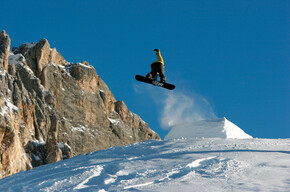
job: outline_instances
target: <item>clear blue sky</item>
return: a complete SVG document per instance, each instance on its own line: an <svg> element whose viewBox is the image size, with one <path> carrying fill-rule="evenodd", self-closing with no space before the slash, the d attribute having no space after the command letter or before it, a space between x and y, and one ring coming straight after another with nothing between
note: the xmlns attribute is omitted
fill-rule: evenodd
<svg viewBox="0 0 290 192"><path fill-rule="evenodd" d="M48 39L52 47L56 47L67 61L78 62L85 60L95 67L97 72L106 83L118 100L124 100L129 109L141 116L163 138L167 132L160 128L159 118L164 91L159 88L145 89L143 93L137 93L134 88L137 84L134 78L135 74L145 74L149 71L150 65L156 58L152 49L161 48L166 67L167 81L176 84L176 92L188 92L200 95L209 101L218 117L226 117L252 136L262 138L290 138L289 123L289 103L290 90L289 67L290 1L284 0L227 1L219 0L198 1L192 0L126 1L102 1L98 0L68 1L59 0L55 1L19 1L15 0L1 2L1 11L0 24L1 28L6 30L12 40L12 46L18 46L26 42L37 42L43 38ZM153 91L160 103L152 101L152 94L145 91Z"/></svg>

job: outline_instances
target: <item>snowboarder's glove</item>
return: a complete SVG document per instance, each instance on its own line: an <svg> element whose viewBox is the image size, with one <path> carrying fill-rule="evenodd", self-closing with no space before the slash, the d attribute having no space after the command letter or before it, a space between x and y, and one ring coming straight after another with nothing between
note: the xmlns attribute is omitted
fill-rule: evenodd
<svg viewBox="0 0 290 192"><path fill-rule="evenodd" d="M154 51L159 52L161 50L157 49L154 49Z"/></svg>

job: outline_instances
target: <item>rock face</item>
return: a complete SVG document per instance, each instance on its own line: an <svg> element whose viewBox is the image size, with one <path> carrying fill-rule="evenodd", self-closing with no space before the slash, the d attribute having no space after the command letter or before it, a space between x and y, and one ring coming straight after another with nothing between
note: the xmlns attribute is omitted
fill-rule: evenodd
<svg viewBox="0 0 290 192"><path fill-rule="evenodd" d="M10 38L4 30L0 35L0 178L41 165L54 162L81 154L120 145L125 145L149 139L161 139L140 117L129 110L123 101L117 101L107 86L97 74L94 68L86 62L76 63L68 63L55 48L51 49L47 40L43 39L36 43L27 43L14 48L10 52Z"/></svg>
<svg viewBox="0 0 290 192"><path fill-rule="evenodd" d="M3 30L0 34L0 66L1 66L5 69L7 70L8 68L8 58L10 49L10 45L11 41L8 35L7 35L5 30Z"/></svg>

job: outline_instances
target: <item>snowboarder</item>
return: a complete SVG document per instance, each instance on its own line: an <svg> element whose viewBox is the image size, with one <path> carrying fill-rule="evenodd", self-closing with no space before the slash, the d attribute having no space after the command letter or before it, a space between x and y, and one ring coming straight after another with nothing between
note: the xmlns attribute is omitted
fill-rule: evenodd
<svg viewBox="0 0 290 192"><path fill-rule="evenodd" d="M154 49L155 52L156 50L157 60L151 64L151 72L146 75L146 77L139 75L135 75L135 79L138 81L150 84L171 90L175 89L175 85L168 83L166 83L166 79L164 69L164 62L159 49ZM160 80L160 81L157 80L158 76L159 74Z"/></svg>
<svg viewBox="0 0 290 192"><path fill-rule="evenodd" d="M146 75L146 77L150 79L153 78L154 81L158 81L157 80L159 74L160 80L163 84L164 82L165 84L166 80L164 68L164 62L159 49L154 49L155 52L156 50L157 60L158 61L153 62L151 65L151 72Z"/></svg>

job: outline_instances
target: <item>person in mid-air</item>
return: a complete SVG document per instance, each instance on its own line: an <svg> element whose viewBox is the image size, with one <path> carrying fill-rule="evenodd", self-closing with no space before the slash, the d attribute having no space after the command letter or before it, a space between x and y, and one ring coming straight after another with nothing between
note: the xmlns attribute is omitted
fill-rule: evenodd
<svg viewBox="0 0 290 192"><path fill-rule="evenodd" d="M158 61L153 62L151 65L151 72L146 75L146 77L151 79L152 77L154 81L158 81L157 80L159 74L160 80L161 82L165 83L166 81L165 73L164 68L164 62L159 49L154 49L155 52L156 50L157 60Z"/></svg>

